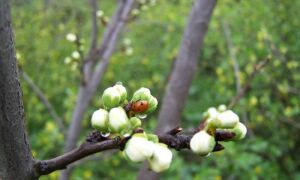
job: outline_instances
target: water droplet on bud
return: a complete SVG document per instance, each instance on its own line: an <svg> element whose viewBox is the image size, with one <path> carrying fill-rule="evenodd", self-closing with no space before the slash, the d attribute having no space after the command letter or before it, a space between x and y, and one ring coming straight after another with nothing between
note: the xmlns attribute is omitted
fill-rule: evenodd
<svg viewBox="0 0 300 180"><path fill-rule="evenodd" d="M130 136L130 133L127 133L123 135L125 138Z"/></svg>
<svg viewBox="0 0 300 180"><path fill-rule="evenodd" d="M111 135L110 134L109 132L107 133L105 133L101 132L101 136L103 137L107 137Z"/></svg>
<svg viewBox="0 0 300 180"><path fill-rule="evenodd" d="M143 119L147 118L147 114L138 114L138 116L137 114L138 118Z"/></svg>

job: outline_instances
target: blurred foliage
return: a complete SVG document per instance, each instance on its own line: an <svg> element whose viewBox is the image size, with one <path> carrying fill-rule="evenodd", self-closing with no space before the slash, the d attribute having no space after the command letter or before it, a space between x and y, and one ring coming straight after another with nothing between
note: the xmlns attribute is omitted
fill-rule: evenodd
<svg viewBox="0 0 300 180"><path fill-rule="evenodd" d="M231 32L231 37L240 68L239 77L244 84L254 65L269 55L272 62L252 81L251 90L234 109L241 115L246 113L247 127L251 130L248 138L239 143L227 143L225 150L204 158L198 157L186 151L175 153L174 161L170 169L162 175L164 179L300 179L300 160L297 153L300 152L299 127L300 103L300 65L298 53L300 46L299 15L300 1L272 0L264 0L240 1L225 0L219 1L212 18L193 83L191 87L182 118L183 127L192 127L198 124L203 112L209 107L228 103L236 94L236 88L232 60L229 54L222 22L226 22ZM91 23L90 7L88 1L24 0L14 0L12 4L13 22L15 31L18 62L41 89L68 126L75 103L81 74L80 70L81 60L72 58L72 53L77 49L76 45L65 38L68 33L73 33L80 37L82 45L81 49L85 55L90 45ZM192 2L184 0L160 0L153 6L148 6L139 12L138 17L129 22L122 35L108 69L95 97L84 119L82 140L91 129L89 119L93 110L97 109L101 103L99 98L102 89L121 80L131 93L140 86L145 86L153 90L153 94L161 100L172 64L177 55L184 28ZM64 142L64 132L59 131L57 126L43 105L25 82L21 79L27 124L33 155L38 159L50 158L62 153ZM76 167L71 179L120 179L134 179L140 166L126 161L119 152L107 157L100 153L101 160L87 162ZM110 17L117 6L115 1L101 1L100 7L106 17ZM146 123L148 130L155 129L156 119L153 115ZM59 172L55 172L40 179L57 179ZM105 27L100 25L100 35ZM124 42L127 44L124 51Z"/></svg>

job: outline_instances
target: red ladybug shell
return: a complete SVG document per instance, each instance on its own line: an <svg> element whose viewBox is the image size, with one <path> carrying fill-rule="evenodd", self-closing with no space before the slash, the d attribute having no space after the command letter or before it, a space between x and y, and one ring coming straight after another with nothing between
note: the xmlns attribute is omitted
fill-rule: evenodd
<svg viewBox="0 0 300 180"><path fill-rule="evenodd" d="M144 100L139 100L141 101L132 102L131 109L133 111L136 113L142 113L146 111L147 111L148 107L148 102Z"/></svg>

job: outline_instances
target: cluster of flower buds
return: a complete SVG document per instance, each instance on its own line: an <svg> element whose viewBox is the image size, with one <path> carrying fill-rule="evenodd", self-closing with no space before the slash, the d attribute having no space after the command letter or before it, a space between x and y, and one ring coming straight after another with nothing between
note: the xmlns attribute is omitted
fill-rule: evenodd
<svg viewBox="0 0 300 180"><path fill-rule="evenodd" d="M152 96L150 90L146 88L141 88L135 92L130 102L128 102L127 97L127 91L125 87L121 83L117 83L117 84L104 90L102 97L103 109L96 110L93 114L91 120L92 127L98 130L103 133L110 133L114 134L119 135L131 134L132 130L141 127L141 120L140 119L156 109L157 105L157 101L155 97Z"/></svg>
<svg viewBox="0 0 300 180"><path fill-rule="evenodd" d="M156 135L152 134L141 133L137 133L136 135L135 133L127 143L125 147L124 152L125 157L134 162L142 162L146 160L147 160L150 168L155 172L161 172L168 169L169 168L172 161L172 154L171 150L169 150L166 144L160 143L158 142L158 138Z"/></svg>
<svg viewBox="0 0 300 180"><path fill-rule="evenodd" d="M102 96L103 109L96 110L93 114L91 120L92 127L105 134L121 135L132 134L133 130L139 128L142 124L140 119L155 110L158 103L156 98L152 96L150 90L143 87L137 90L130 101L127 100L127 92L125 87L122 84L118 83L112 87L107 88L104 92ZM147 160L151 169L156 172L160 172L169 168L172 160L172 153L165 144L159 142L158 137L153 134L148 134L144 133L137 133L133 134L126 144L124 151L123 151L126 158L134 162L141 162Z"/></svg>
<svg viewBox="0 0 300 180"><path fill-rule="evenodd" d="M103 134L109 134L112 136L119 136L128 137L129 139L126 143L123 153L126 158L133 162L142 162L147 160L150 168L151 169L156 172L161 172L169 168L172 160L172 153L166 144L160 143L157 135L134 131L142 125L141 119L145 118L150 113L156 109L158 103L156 98L152 96L150 90L143 87L134 92L133 96L129 102L127 98L127 89L120 83L117 84L104 90L102 97L103 109L96 110L93 114L91 120L92 126ZM234 137L228 140L239 140L245 137L247 130L245 126L239 121L239 117L232 111L227 109L223 104L217 108L209 108L204 114L204 118L205 120L201 127L200 131L193 135L190 141L190 149L197 154L204 156L208 155L213 151L217 144L215 136L217 131L220 130L234 134Z"/></svg>
<svg viewBox="0 0 300 180"><path fill-rule="evenodd" d="M225 105L220 105L217 109L213 107L210 108L204 113L205 123L203 128L193 136L190 142L190 147L192 151L202 156L205 156L210 154L213 150L216 144L215 138L215 134L216 130L219 130L231 132L235 134L235 136L231 139L229 139L233 141L237 140L240 140L244 138L247 132L247 127L246 129L245 125L240 122L239 123L239 119L238 115L231 110L227 110Z"/></svg>

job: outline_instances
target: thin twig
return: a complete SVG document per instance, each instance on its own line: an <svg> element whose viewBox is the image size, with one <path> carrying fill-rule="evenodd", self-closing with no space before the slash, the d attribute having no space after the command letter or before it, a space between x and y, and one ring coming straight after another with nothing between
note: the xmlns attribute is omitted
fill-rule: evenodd
<svg viewBox="0 0 300 180"><path fill-rule="evenodd" d="M91 40L90 51L93 51L95 49L96 49L97 44L98 40L98 33L97 16L97 8L98 10L97 1L95 0L91 0L91 5L92 11L91 16L92 14L92 31ZM91 55L92 52L90 52Z"/></svg>
<svg viewBox="0 0 300 180"><path fill-rule="evenodd" d="M65 132L65 126L64 126L62 118L59 117L51 103L50 103L44 94L40 89L27 74L28 73L24 72L21 68L19 70L20 74L23 78L25 81L37 96L44 105L46 109L47 109L49 113L55 121L57 124L59 128L62 132Z"/></svg>
<svg viewBox="0 0 300 180"><path fill-rule="evenodd" d="M230 29L228 23L224 21L221 18L221 24L222 24L225 37L227 44L229 55L233 65L234 74L236 82L236 94L238 94L241 92L242 88L240 77L240 70L237 58L236 53L234 46L232 42L232 38ZM244 122L247 126L248 122L248 119L246 111L244 110L242 113L242 122ZM250 135L254 135L254 132L251 130L253 129L247 128L249 129L249 133ZM243 107L241 108L244 109ZM241 105L243 106L245 105Z"/></svg>
<svg viewBox="0 0 300 180"><path fill-rule="evenodd" d="M235 49L231 40L231 32L228 26L227 22L221 20L221 21L223 28L227 44L229 54L233 64L234 73L236 81L236 89L238 94L241 90L241 81L239 75L240 71L239 66L236 55Z"/></svg>
<svg viewBox="0 0 300 180"><path fill-rule="evenodd" d="M250 86L254 78L263 68L270 60L270 59L268 56L266 59L257 64L254 64L252 73L249 76L246 82L239 93L232 99L228 106L229 109L233 108L240 100L240 99L244 97L245 94L249 91L250 91Z"/></svg>

